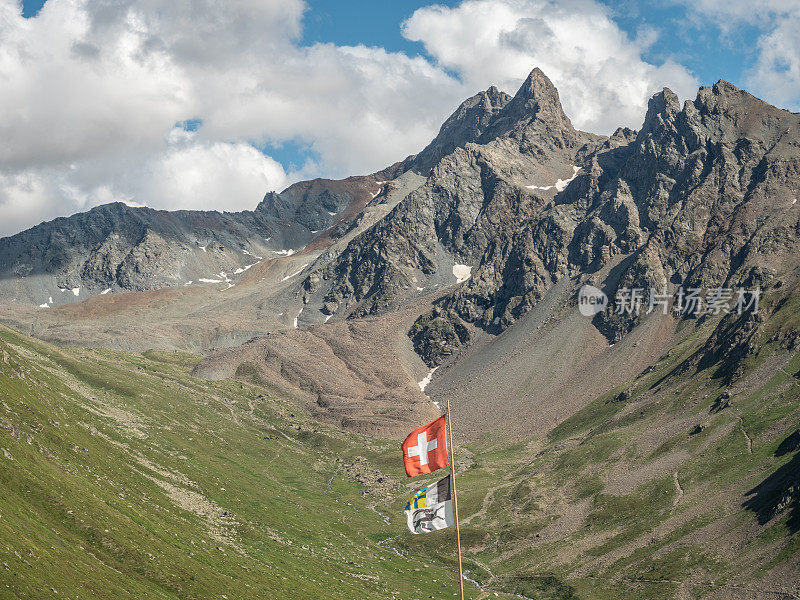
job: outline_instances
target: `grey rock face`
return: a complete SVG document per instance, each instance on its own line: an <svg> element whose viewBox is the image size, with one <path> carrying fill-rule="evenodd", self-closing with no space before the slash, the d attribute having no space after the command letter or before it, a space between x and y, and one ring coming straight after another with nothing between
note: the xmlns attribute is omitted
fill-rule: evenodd
<svg viewBox="0 0 800 600"><path fill-rule="evenodd" d="M495 333L505 329L537 303L553 283L564 277L588 277L616 261L609 294L628 287L659 291L680 285L704 288L750 286L767 283L775 273L797 266L798 208L795 203L800 167L800 118L795 114L774 108L724 81L700 90L696 99L681 107L675 94L666 89L652 97L641 132L621 129L608 139L575 130L561 109L557 91L541 72L535 69L518 92L486 124L478 139L455 148L432 168L426 184L403 200L388 217L355 239L322 276L331 283L324 300L328 309L356 316L389 310L413 298L415 288L442 281L454 262L472 266L471 278L437 300L433 312L421 316L409 333L416 349L430 365L439 364L469 340L469 323ZM612 305L594 321L612 343L638 324L639 316L614 314ZM577 176L568 183L573 165Z"/></svg>
<svg viewBox="0 0 800 600"><path fill-rule="evenodd" d="M270 192L253 212L223 213L215 211L162 211L116 203L97 207L87 212L47 222L15 235L0 240L0 298L38 305L53 298L48 304L75 301L105 290L148 290L178 286L201 279L220 280L222 275L253 264L260 257L276 256L275 252L301 248L337 223L350 219L371 197L369 191L375 187L374 176L334 181L321 179L295 184L279 194ZM73 289L80 290L78 294L62 293Z"/></svg>
<svg viewBox="0 0 800 600"><path fill-rule="evenodd" d="M448 272L454 262L475 266L490 252L496 256L499 249L507 248L520 229L544 208L555 192L530 192L523 183L537 183L544 189L558 179L571 177L577 155L604 142L605 138L576 131L559 107L557 91L541 72L534 72L517 95L491 118L480 137L481 143L466 143L440 160L423 186L408 196L382 221L354 240L323 275L332 282L324 302L333 302L353 315L373 314L397 306L414 293L415 287L436 274L449 284L454 280ZM549 225L572 227L555 213ZM524 115L521 121L511 121L520 114Z"/></svg>
<svg viewBox="0 0 800 600"><path fill-rule="evenodd" d="M408 167L428 175L433 167L443 158L453 152L456 148L463 147L468 143L477 141L498 112L506 106L512 98L493 86L488 89L464 101L458 108L444 123L435 139L424 149L410 161Z"/></svg>

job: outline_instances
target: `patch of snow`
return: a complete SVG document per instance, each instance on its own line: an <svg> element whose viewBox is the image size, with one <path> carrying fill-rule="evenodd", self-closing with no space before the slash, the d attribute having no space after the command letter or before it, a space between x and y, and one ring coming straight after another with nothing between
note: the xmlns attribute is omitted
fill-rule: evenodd
<svg viewBox="0 0 800 600"><path fill-rule="evenodd" d="M468 265L457 264L453 266L452 271L453 275L457 278L457 283L461 283L466 280L470 278L471 274L472 267Z"/></svg>
<svg viewBox="0 0 800 600"><path fill-rule="evenodd" d="M255 258L260 261L263 260L263 257L254 255L254 254L245 249L242 249L243 253L247 255ZM265 238L268 240L271 238Z"/></svg>
<svg viewBox="0 0 800 600"><path fill-rule="evenodd" d="M319 232L319 230L311 230L310 233L315 234Z"/></svg>
<svg viewBox="0 0 800 600"><path fill-rule="evenodd" d="M328 214L332 216L334 216L338 214L337 212L333 211L328 211Z"/></svg>
<svg viewBox="0 0 800 600"><path fill-rule="evenodd" d="M424 289L424 287L416 287L416 290L419 291L423 291Z"/></svg>
<svg viewBox="0 0 800 600"><path fill-rule="evenodd" d="M39 305L39 308L50 308L49 304L45 303Z"/></svg>
<svg viewBox="0 0 800 600"><path fill-rule="evenodd" d="M375 181L376 185L382 186L388 182L386 181Z"/></svg>
<svg viewBox="0 0 800 600"><path fill-rule="evenodd" d="M223 283L223 280L218 279L204 278L199 278L198 282L199 281L202 283Z"/></svg>
<svg viewBox="0 0 800 600"><path fill-rule="evenodd" d="M326 323L331 319L333 315L327 315L325 318L324 323Z"/></svg>
<svg viewBox="0 0 800 600"><path fill-rule="evenodd" d="M227 282L227 287L219 291L222 292L223 292L235 286L236 284L231 282Z"/></svg>
<svg viewBox="0 0 800 600"><path fill-rule="evenodd" d="M77 288L72 288L72 290L71 290L74 296L78 297L80 293L80 287L75 287Z"/></svg>
<svg viewBox="0 0 800 600"><path fill-rule="evenodd" d="M419 387L421 392L425 393L424 392L426 388L431 381L433 375L438 368L438 366L430 370L426 377L422 380L418 382Z"/></svg>
<svg viewBox="0 0 800 600"><path fill-rule="evenodd" d="M576 177L581 168L577 166L573 166L573 176L566 180L558 179L555 184L547 186L537 186L533 185L525 186L527 189L536 190L541 190L546 191L555 188L558 192L562 192Z"/></svg>
<svg viewBox="0 0 800 600"><path fill-rule="evenodd" d="M137 208L142 208L146 207L146 204L141 203L128 199L126 200L122 200L123 203L130 207Z"/></svg>
<svg viewBox="0 0 800 600"><path fill-rule="evenodd" d="M63 293L70 291L68 288L63 288L59 287L59 291Z"/></svg>
<svg viewBox="0 0 800 600"><path fill-rule="evenodd" d="M578 172L580 171L580 167L576 166L573 166L573 176L566 180L558 180L555 185L556 189L560 192L564 190L577 176Z"/></svg>
<svg viewBox="0 0 800 600"><path fill-rule="evenodd" d="M199 247L203 252L207 252L207 246L203 245L200 245Z"/></svg>
<svg viewBox="0 0 800 600"><path fill-rule="evenodd" d="M792 204L793 205L797 203L797 199L795 199L797 198L793 199Z"/></svg>
<svg viewBox="0 0 800 600"><path fill-rule="evenodd" d="M380 189L376 192L371 194L372 199L376 198L381 192L382 190L382 188L378 188Z"/></svg>
<svg viewBox="0 0 800 600"><path fill-rule="evenodd" d="M294 319L293 326L294 324L294 328L298 328L298 319L303 310L304 307L301 307L297 315Z"/></svg>
<svg viewBox="0 0 800 600"><path fill-rule="evenodd" d="M53 299L51 295L48 300L49 304L53 305Z"/></svg>
<svg viewBox="0 0 800 600"><path fill-rule="evenodd" d="M493 324L496 325L500 323L500 317L498 316L499 317L495 317L493 321Z"/></svg>
<svg viewBox="0 0 800 600"><path fill-rule="evenodd" d="M286 256L290 256L294 254L296 252L292 249L287 249L289 250L280 250L272 251L276 254Z"/></svg>
<svg viewBox="0 0 800 600"><path fill-rule="evenodd" d="M264 237L265 241L270 241L271 239L271 235L270 237L265 237L265 239Z"/></svg>
<svg viewBox="0 0 800 600"><path fill-rule="evenodd" d="M110 288L108 288L104 290L99 294L101 295L105 295L111 292L113 290Z"/></svg>
<svg viewBox="0 0 800 600"><path fill-rule="evenodd" d="M246 272L249 269L259 263L254 263L241 268L237 268L234 272L235 276L236 275Z"/></svg>
<svg viewBox="0 0 800 600"><path fill-rule="evenodd" d="M186 282L185 281L184 286L188 286L192 285L193 281L191 280L190 280Z"/></svg>
<svg viewBox="0 0 800 600"><path fill-rule="evenodd" d="M283 316L284 313L282 311L281 313L277 313L277 316Z"/></svg>
<svg viewBox="0 0 800 600"><path fill-rule="evenodd" d="M310 263L304 263L299 270L289 275L284 277L281 281L285 281L300 274L308 265Z"/></svg>

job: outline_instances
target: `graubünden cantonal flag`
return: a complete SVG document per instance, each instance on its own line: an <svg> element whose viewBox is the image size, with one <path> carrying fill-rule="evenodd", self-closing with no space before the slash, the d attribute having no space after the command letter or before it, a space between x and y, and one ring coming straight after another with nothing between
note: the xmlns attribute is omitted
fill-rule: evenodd
<svg viewBox="0 0 800 600"><path fill-rule="evenodd" d="M449 464L447 453L445 426L445 415L442 416L430 423L420 427L411 432L402 445L404 464L406 472L409 477L430 473Z"/></svg>

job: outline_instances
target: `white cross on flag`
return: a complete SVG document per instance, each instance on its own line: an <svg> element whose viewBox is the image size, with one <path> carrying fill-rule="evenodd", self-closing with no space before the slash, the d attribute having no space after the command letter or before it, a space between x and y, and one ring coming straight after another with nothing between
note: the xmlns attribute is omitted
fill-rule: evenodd
<svg viewBox="0 0 800 600"><path fill-rule="evenodd" d="M445 416L443 415L434 421L416 429L410 434L402 444L404 464L407 475L411 477L431 472L448 465L447 451L445 433Z"/></svg>

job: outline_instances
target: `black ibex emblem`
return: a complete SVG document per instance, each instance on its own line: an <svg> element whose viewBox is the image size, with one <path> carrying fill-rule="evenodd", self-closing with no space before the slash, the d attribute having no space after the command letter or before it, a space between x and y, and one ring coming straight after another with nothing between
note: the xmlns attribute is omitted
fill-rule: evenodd
<svg viewBox="0 0 800 600"><path fill-rule="evenodd" d="M413 525L415 530L421 529L430 531L434 530L433 524L436 519L440 519L444 520L444 517L439 515L439 511L445 508L444 503L435 509L424 508L415 510L413 520Z"/></svg>

